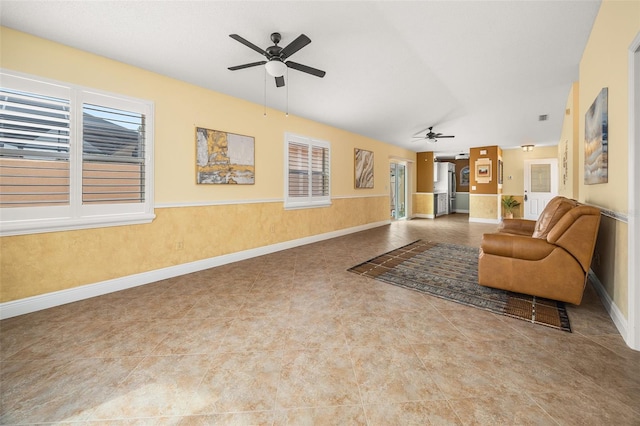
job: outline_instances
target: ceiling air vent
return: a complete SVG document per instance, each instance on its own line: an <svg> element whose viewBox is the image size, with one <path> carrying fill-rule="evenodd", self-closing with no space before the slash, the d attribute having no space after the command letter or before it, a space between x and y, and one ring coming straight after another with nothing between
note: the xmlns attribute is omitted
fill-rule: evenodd
<svg viewBox="0 0 640 426"><path fill-rule="evenodd" d="M547 121L548 119L548 115L546 114L542 114L544 115L539 115L538 120L539 121Z"/></svg>

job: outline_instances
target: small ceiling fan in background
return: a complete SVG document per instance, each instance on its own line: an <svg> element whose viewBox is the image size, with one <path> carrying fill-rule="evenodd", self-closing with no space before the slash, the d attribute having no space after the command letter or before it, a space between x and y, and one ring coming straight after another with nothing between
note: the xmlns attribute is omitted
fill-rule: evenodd
<svg viewBox="0 0 640 426"><path fill-rule="evenodd" d="M413 136L414 139L423 139L428 141L429 142L437 142L437 139L444 138L453 138L456 136L450 135L444 135L441 133L437 133L433 132L433 126L432 126L428 128L429 131L423 136Z"/></svg>
<svg viewBox="0 0 640 426"><path fill-rule="evenodd" d="M229 67L228 69L233 71L257 66L264 65L268 74L275 77L276 86L281 87L285 86L284 75L288 67L290 68L316 76L321 78L325 76L325 71L287 60L292 55L310 43L312 42L306 35L302 34L285 47L283 48L277 45L281 40L281 34L276 32L271 34L270 39L275 44L264 50L240 36L236 34L231 34L230 37L264 56L266 60Z"/></svg>

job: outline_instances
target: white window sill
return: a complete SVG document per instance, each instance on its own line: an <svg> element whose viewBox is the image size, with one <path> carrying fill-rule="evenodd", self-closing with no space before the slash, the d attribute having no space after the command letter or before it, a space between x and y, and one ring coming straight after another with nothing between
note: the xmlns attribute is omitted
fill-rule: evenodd
<svg viewBox="0 0 640 426"><path fill-rule="evenodd" d="M329 207L333 204L330 200L325 202L320 202L309 204L311 203L299 204L293 203L285 204L284 209L287 210L296 210L301 209L318 208Z"/></svg>
<svg viewBox="0 0 640 426"><path fill-rule="evenodd" d="M152 213L136 214L112 215L108 217L94 217L82 219L74 219L70 218L60 219L47 219L4 222L0 227L0 237L32 234L56 232L116 226L122 226L144 224L152 222L155 218L155 214Z"/></svg>

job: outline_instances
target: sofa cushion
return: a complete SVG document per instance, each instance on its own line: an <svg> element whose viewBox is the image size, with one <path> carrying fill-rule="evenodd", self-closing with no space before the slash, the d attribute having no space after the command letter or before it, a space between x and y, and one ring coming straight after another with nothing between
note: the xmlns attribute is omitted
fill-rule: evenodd
<svg viewBox="0 0 640 426"><path fill-rule="evenodd" d="M533 238L537 238L546 239L547 235L560 219L566 213L577 205L577 202L561 196L557 196L550 201L540 215L536 223L535 229L532 235Z"/></svg>
<svg viewBox="0 0 640 426"><path fill-rule="evenodd" d="M523 219L512 219L504 218L501 225L497 232L516 235L522 235L531 237L535 229L536 221Z"/></svg>

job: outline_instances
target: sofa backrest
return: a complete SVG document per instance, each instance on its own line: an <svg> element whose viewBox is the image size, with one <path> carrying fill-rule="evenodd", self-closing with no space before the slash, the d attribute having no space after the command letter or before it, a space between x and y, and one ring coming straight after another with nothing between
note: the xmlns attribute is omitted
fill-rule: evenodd
<svg viewBox="0 0 640 426"><path fill-rule="evenodd" d="M535 238L546 239L550 231L567 212L577 206L577 202L562 196L556 196L550 201L541 213L536 223L532 237Z"/></svg>
<svg viewBox="0 0 640 426"><path fill-rule="evenodd" d="M583 205L579 205L568 211L547 234L547 241L552 244L558 245L566 250L581 264L583 271L588 272L591 262L595 246L600 222L601 214L600 209L592 206Z"/></svg>

